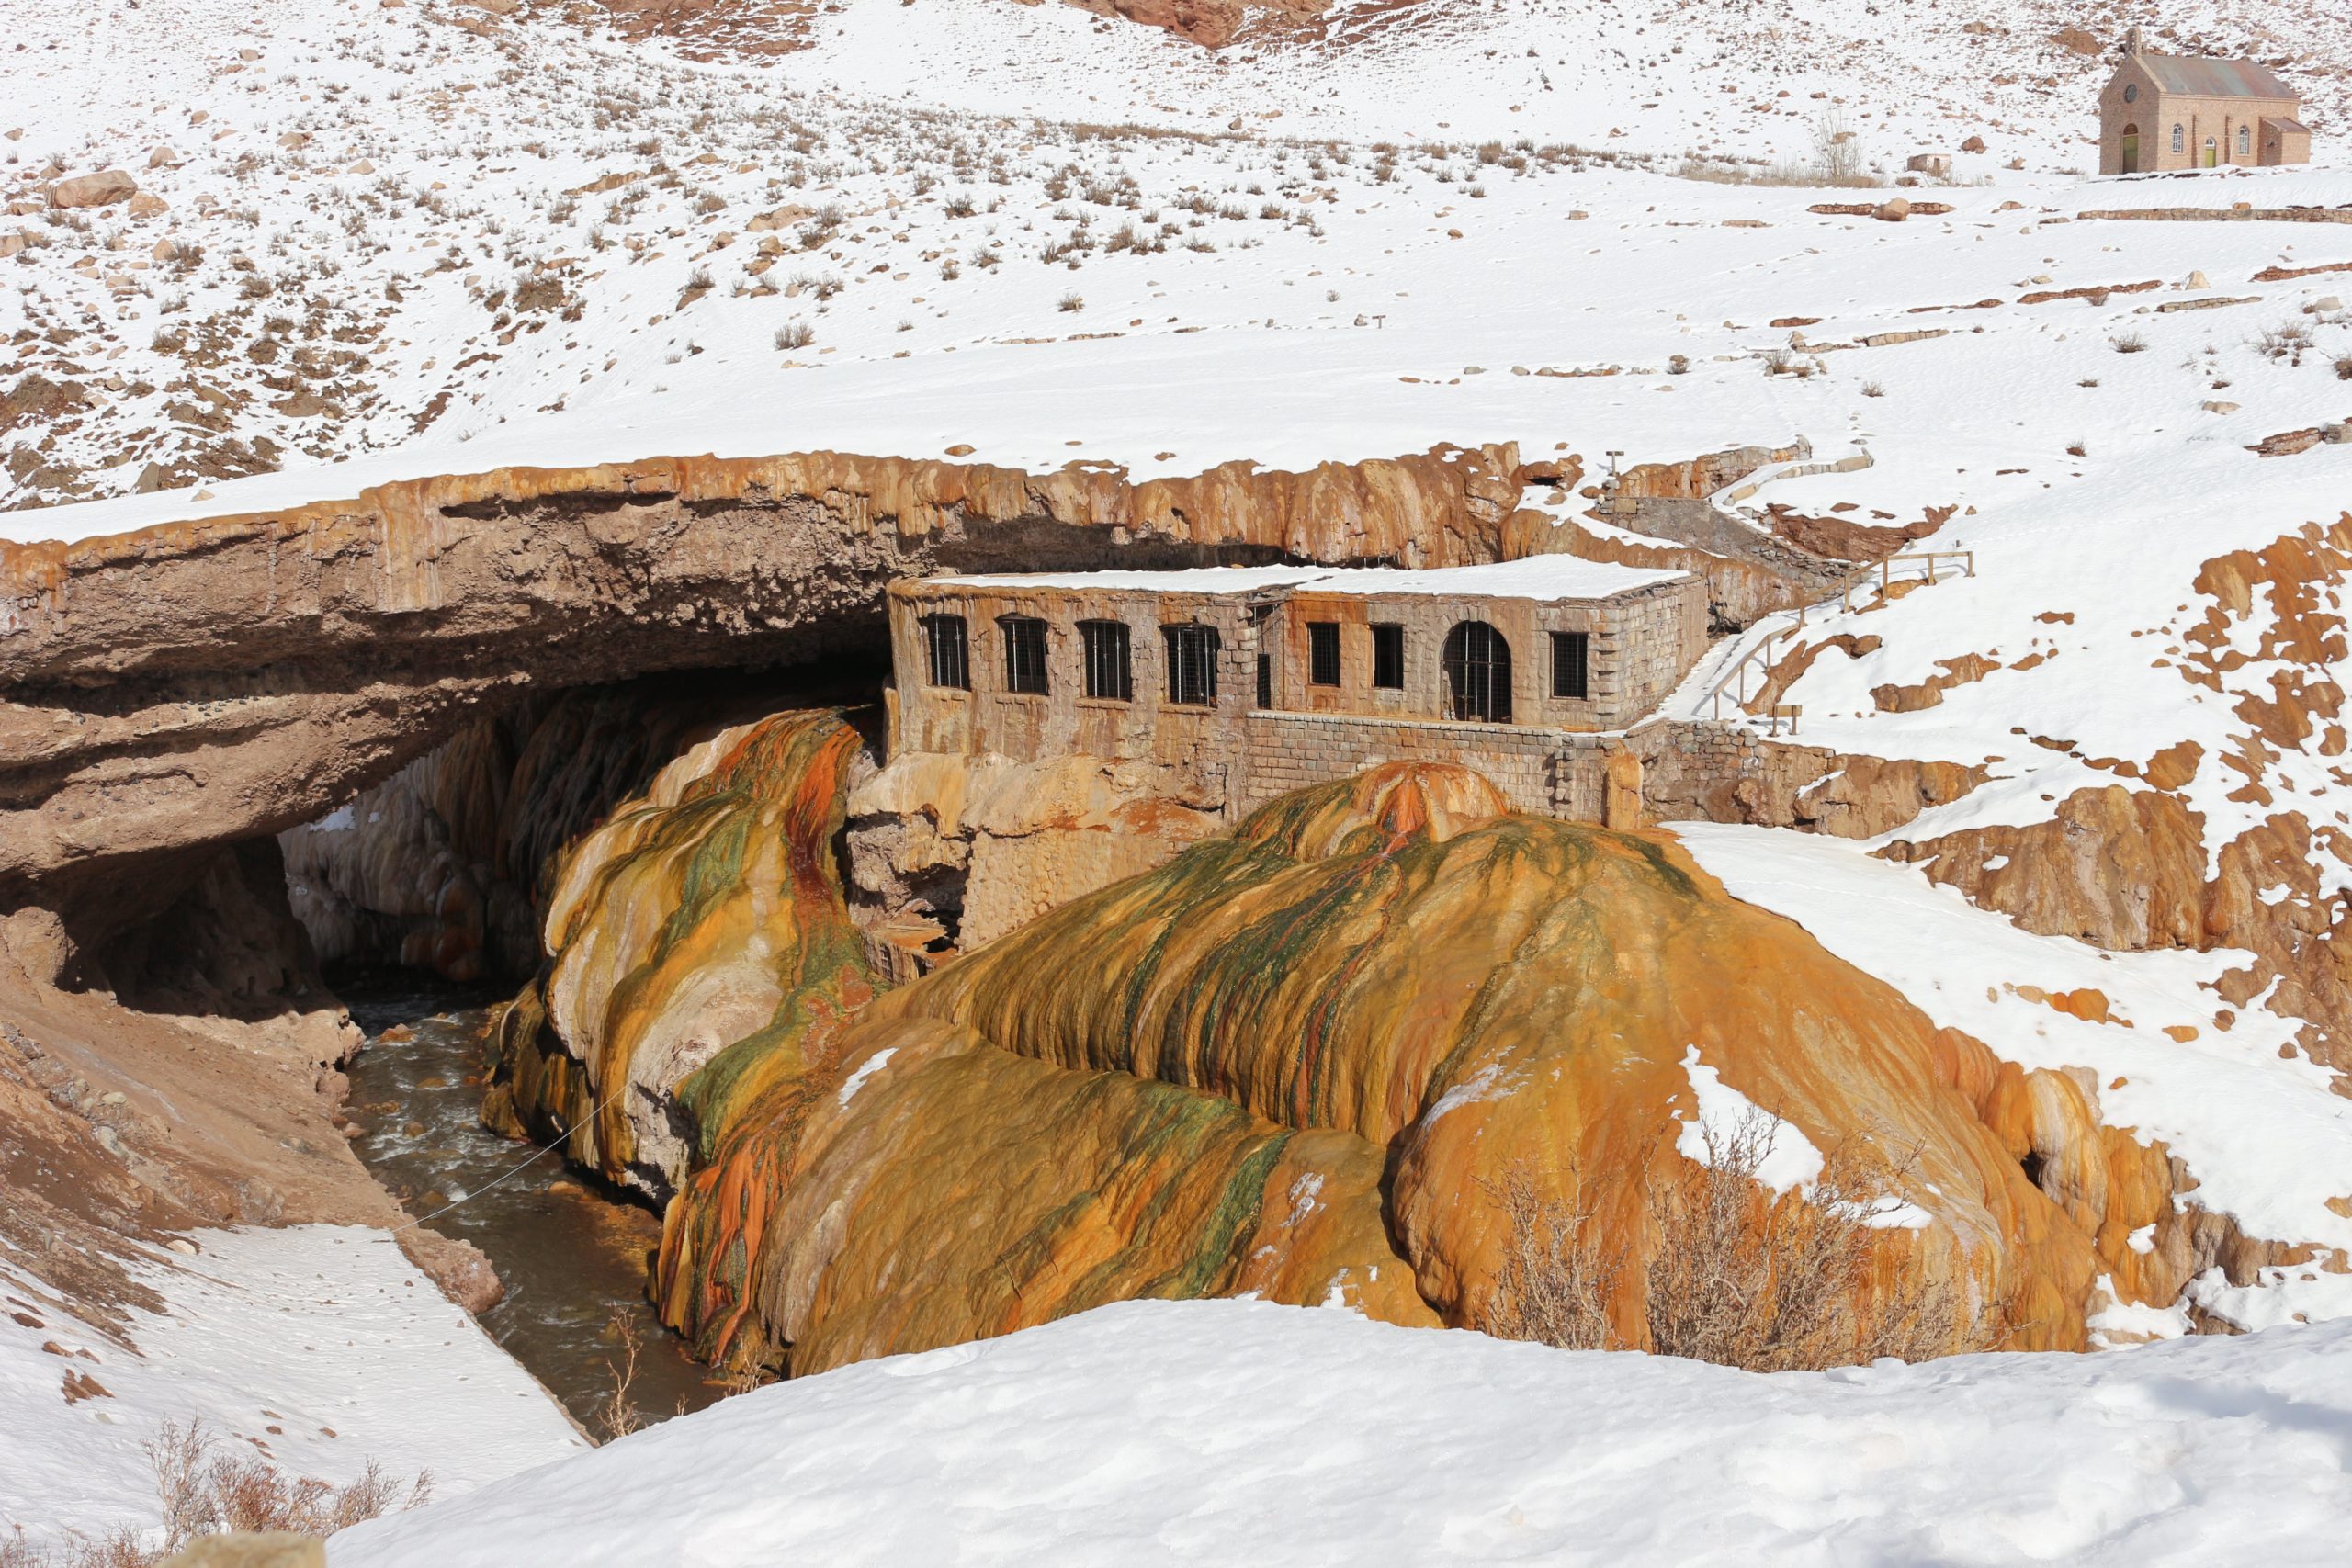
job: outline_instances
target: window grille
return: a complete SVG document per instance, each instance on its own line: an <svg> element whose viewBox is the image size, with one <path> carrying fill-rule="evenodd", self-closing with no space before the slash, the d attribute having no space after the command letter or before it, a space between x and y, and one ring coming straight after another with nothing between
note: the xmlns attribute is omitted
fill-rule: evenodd
<svg viewBox="0 0 2352 1568"><path fill-rule="evenodd" d="M1555 632L1551 634L1552 654L1552 694L1554 697L1582 700L1589 696L1589 634L1581 632Z"/></svg>
<svg viewBox="0 0 2352 1568"><path fill-rule="evenodd" d="M1168 701L1172 705L1214 705L1217 695L1216 668L1219 640L1216 628L1198 625L1163 626L1168 656Z"/></svg>
<svg viewBox="0 0 2352 1568"><path fill-rule="evenodd" d="M1341 684L1340 626L1335 623L1308 623L1310 679L1311 684L1336 687Z"/></svg>
<svg viewBox="0 0 2352 1568"><path fill-rule="evenodd" d="M2241 126L2237 131L2237 151L2240 155L2247 155L2250 152L2250 128Z"/></svg>
<svg viewBox="0 0 2352 1568"><path fill-rule="evenodd" d="M963 616L940 615L922 618L928 659L929 684L937 687L968 690L970 686L967 626Z"/></svg>
<svg viewBox="0 0 2352 1568"><path fill-rule="evenodd" d="M1089 698L1132 701L1130 628L1125 622L1090 620L1080 622L1085 680L1084 692Z"/></svg>
<svg viewBox="0 0 2352 1568"><path fill-rule="evenodd" d="M2177 154L2186 151L2185 130L2181 124L2177 124L2172 128L2171 140L2171 151Z"/></svg>
<svg viewBox="0 0 2352 1568"><path fill-rule="evenodd" d="M1049 689L1047 669L1047 628L1046 621L1031 617L1007 616L999 619L1004 640L1006 690L1015 694L1047 694Z"/></svg>
<svg viewBox="0 0 2352 1568"><path fill-rule="evenodd" d="M1481 622L1458 623L1446 637L1442 654L1450 718L1508 724L1511 719L1511 669L1509 644L1494 627Z"/></svg>
<svg viewBox="0 0 2352 1568"><path fill-rule="evenodd" d="M1405 686L1404 628L1401 625L1374 625L1370 628L1373 641L1373 687L1380 689L1401 690Z"/></svg>
<svg viewBox="0 0 2352 1568"><path fill-rule="evenodd" d="M1257 707L1261 710L1270 710L1273 708L1272 691L1272 660L1269 654L1261 653L1257 656Z"/></svg>

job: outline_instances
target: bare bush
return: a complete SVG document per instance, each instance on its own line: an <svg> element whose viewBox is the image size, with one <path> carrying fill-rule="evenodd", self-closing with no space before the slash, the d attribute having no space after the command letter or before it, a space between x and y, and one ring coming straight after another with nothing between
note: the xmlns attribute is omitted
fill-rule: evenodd
<svg viewBox="0 0 2352 1568"><path fill-rule="evenodd" d="M1848 125L1841 110L1834 107L1825 112L1815 127L1815 165L1823 184L1835 186L1854 186L1872 183L1863 175L1862 152L1858 133Z"/></svg>
<svg viewBox="0 0 2352 1568"><path fill-rule="evenodd" d="M2290 321L2257 334L2252 344L2264 357L2299 367L2303 355L2315 347L2311 329L2305 322Z"/></svg>
<svg viewBox="0 0 2352 1568"><path fill-rule="evenodd" d="M1705 1162L1682 1160L1653 1183L1645 1205L1649 1250L1641 1264L1643 1337L1652 1351L1765 1371L1826 1368L1894 1357L1907 1360L1994 1348L2001 1336L1998 1323L1969 1303L1965 1281L1934 1267L1920 1249L1883 1228L1899 1206L1910 1161L1890 1161L1857 1139L1839 1147L1810 1186L1775 1196L1758 1181L1781 1123L1759 1110L1727 1130L1702 1123ZM1567 1197L1550 1196L1521 1171L1498 1194L1508 1230L1495 1303L1480 1325L1488 1332L1574 1348L1636 1348L1614 1330L1606 1313L1626 1259L1600 1232L1581 1182L1572 1180Z"/></svg>
<svg viewBox="0 0 2352 1568"><path fill-rule="evenodd" d="M633 1388L638 1373L642 1342L636 1326L625 1309L616 1306L608 1317L607 1333L620 1347L621 1359L617 1365L608 1357L606 1366L614 1386L596 1413L607 1442L628 1435L643 1427L643 1414L634 1401Z"/></svg>
<svg viewBox="0 0 2352 1568"><path fill-rule="evenodd" d="M2127 355L2143 352L2148 346L2144 337L2136 333L2126 333L2118 335L2110 340L2110 344L2116 353Z"/></svg>
<svg viewBox="0 0 2352 1568"><path fill-rule="evenodd" d="M0 1541L0 1568L152 1568L200 1537L234 1532L278 1532L318 1538L385 1514L419 1506L431 1499L431 1477L421 1472L404 1492L371 1460L356 1481L339 1487L311 1478L288 1475L259 1453L221 1452L200 1423L166 1423L144 1448L153 1469L163 1517L159 1544L145 1545L141 1533L122 1528L100 1539L72 1536L54 1545L35 1544L19 1530L12 1540Z"/></svg>
<svg viewBox="0 0 2352 1568"><path fill-rule="evenodd" d="M2352 354L2346 354L2337 357L2333 363L2333 368L2337 378L2341 380L2352 381Z"/></svg>
<svg viewBox="0 0 2352 1568"><path fill-rule="evenodd" d="M807 321L796 319L777 328L774 335L774 343L776 349L786 352L795 351L807 346L813 341L814 332Z"/></svg>
<svg viewBox="0 0 2352 1568"><path fill-rule="evenodd" d="M1623 1263L1620 1254L1604 1250L1589 1206L1584 1202L1581 1179L1572 1177L1570 1196L1565 1201L1545 1196L1527 1168L1516 1168L1495 1195L1508 1224L1503 1267L1492 1307L1479 1327L1500 1337L1532 1340L1566 1349L1605 1349L1616 1343L1607 1313Z"/></svg>

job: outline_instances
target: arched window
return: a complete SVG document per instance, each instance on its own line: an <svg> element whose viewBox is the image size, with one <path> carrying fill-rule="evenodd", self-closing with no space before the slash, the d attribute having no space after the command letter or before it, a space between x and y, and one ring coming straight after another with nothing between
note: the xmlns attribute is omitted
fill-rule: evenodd
<svg viewBox="0 0 2352 1568"><path fill-rule="evenodd" d="M2242 156L2249 154L2251 150L2250 127L2240 126L2237 135L2237 153Z"/></svg>
<svg viewBox="0 0 2352 1568"><path fill-rule="evenodd" d="M1509 645L1500 633L1482 621L1460 622L1446 635L1442 660L1447 684L1448 716L1454 719L1508 724L1511 719L1511 661Z"/></svg>
<svg viewBox="0 0 2352 1568"><path fill-rule="evenodd" d="M2186 152L2185 127L2177 123L2172 128L2171 138L2171 151L2176 153Z"/></svg>

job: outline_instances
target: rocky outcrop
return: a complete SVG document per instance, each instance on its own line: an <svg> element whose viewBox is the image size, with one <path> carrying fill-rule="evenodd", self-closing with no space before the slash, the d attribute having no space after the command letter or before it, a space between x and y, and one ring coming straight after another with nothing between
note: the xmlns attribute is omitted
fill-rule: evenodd
<svg viewBox="0 0 2352 1568"><path fill-rule="evenodd" d="M2070 794L2047 823L1963 829L1891 844L1882 853L1913 863L2030 930L2120 950L2170 947L2246 950L2256 961L2221 982L2222 998L2239 1007L2262 995L2271 1010L2305 1020L2301 1046L2318 1062L2352 1073L2352 960L2344 945L2352 909L2338 889L2352 857L2352 840L2334 820L2315 821L2274 778L2286 764L2346 786L2345 697L2332 672L2348 640L2337 598L2352 573L2352 514L2329 528L2310 527L2258 550L2237 551L2205 563L2195 583L2202 612L2179 632L2177 668L2188 683L2224 698L2245 728L2233 747L2218 757L2186 740L2141 759L2084 758L2120 782ZM2205 813L2191 807L2189 785L2219 777L2242 821L2222 842Z"/></svg>
<svg viewBox="0 0 2352 1568"><path fill-rule="evenodd" d="M906 751L854 791L848 803L852 877L859 902L878 911L870 925L921 934L906 918L928 919L960 951L982 947L1063 902L1159 865L1179 850L1225 825L1226 792L1178 769L1141 760L1113 761L1080 755L1021 764L1000 755L958 756ZM886 966L910 979L915 969L886 961Z"/></svg>
<svg viewBox="0 0 2352 1568"><path fill-rule="evenodd" d="M62 209L107 207L133 197L139 193L136 182L125 170L110 169L61 180L49 188L49 200L51 207Z"/></svg>
<svg viewBox="0 0 2352 1568"><path fill-rule="evenodd" d="M1516 452L1505 446L1278 472L1238 461L1193 477L1136 482L1100 463L1040 475L984 465L809 454L757 459L673 458L572 469L514 468L403 482L284 511L171 523L117 537L0 547L0 906L31 901L70 909L78 930L102 934L145 915L193 874L200 849L312 822L521 693L684 667L793 662L882 646L882 586L890 577L933 570L1310 558L1439 565L1494 558L1518 490Z"/></svg>

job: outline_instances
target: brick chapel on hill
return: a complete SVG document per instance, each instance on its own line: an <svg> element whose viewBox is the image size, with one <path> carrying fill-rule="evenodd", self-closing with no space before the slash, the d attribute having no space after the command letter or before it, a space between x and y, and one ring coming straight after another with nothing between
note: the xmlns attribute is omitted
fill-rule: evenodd
<svg viewBox="0 0 2352 1568"><path fill-rule="evenodd" d="M2141 29L2132 28L2122 59L2101 96L2100 172L2104 175L2304 164L2311 160L2311 133L2300 120L2301 96L2267 69L2255 62L2148 53Z"/></svg>

